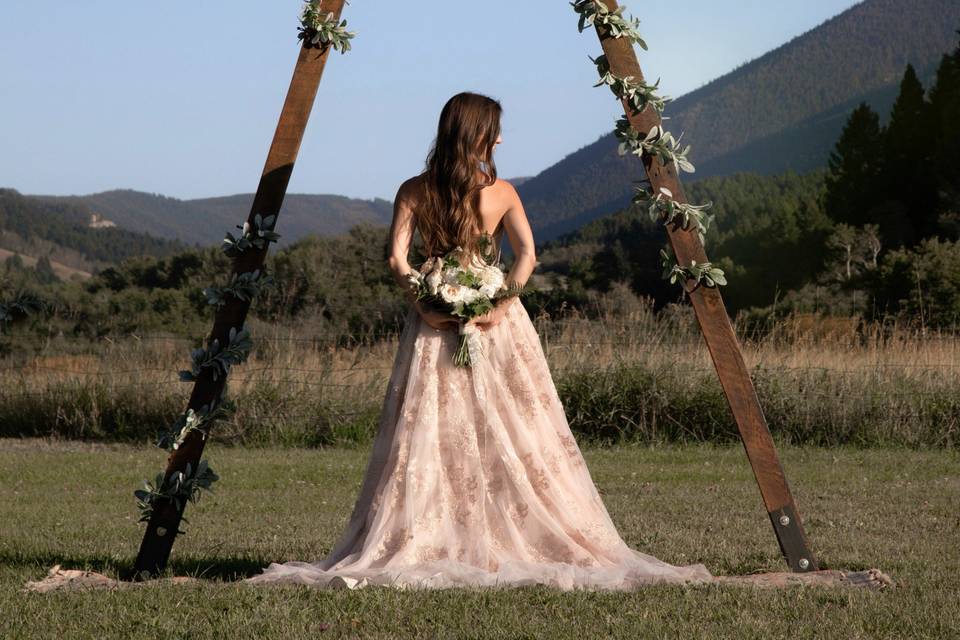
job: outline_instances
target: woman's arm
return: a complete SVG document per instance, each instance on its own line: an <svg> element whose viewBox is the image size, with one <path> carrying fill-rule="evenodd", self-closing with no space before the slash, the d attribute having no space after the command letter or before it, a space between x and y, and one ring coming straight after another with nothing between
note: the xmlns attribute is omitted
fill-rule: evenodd
<svg viewBox="0 0 960 640"><path fill-rule="evenodd" d="M508 207L503 219L503 224L515 257L513 264L505 279L507 286L513 284L521 286L526 284L536 265L535 246L532 231L519 195L513 185L505 181ZM509 304L515 304L515 295L496 300L494 309L481 316L468 321L475 323L486 331L496 325L502 320Z"/></svg>
<svg viewBox="0 0 960 640"><path fill-rule="evenodd" d="M511 248L515 257L514 262L506 278L507 285L514 283L518 285L525 285L533 271L536 263L534 238L521 200L515 188L506 181L509 207L504 215L503 222Z"/></svg>
<svg viewBox="0 0 960 640"><path fill-rule="evenodd" d="M388 266L394 278L402 288L407 298L424 320L433 328L440 329L457 323L456 318L448 314L444 314L424 308L417 299L408 282L407 275L413 270L407 260L414 233L413 208L416 202L416 178L411 178L402 183L395 197L393 215L389 234L390 251L388 259Z"/></svg>
<svg viewBox="0 0 960 640"><path fill-rule="evenodd" d="M406 284L406 275L413 270L407 260L413 236L413 215L412 184L410 179L401 184L395 197L393 209L393 217L390 229L390 251L388 259L388 265L396 281L408 292L409 288Z"/></svg>

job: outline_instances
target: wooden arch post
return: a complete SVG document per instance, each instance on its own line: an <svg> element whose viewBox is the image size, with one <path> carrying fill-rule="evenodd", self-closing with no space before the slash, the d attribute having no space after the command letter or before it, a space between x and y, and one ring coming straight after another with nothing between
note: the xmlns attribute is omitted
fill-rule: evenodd
<svg viewBox="0 0 960 640"><path fill-rule="evenodd" d="M248 223L253 226L257 216L265 217L279 214L328 56L333 46L317 48L304 38L274 136L248 218ZM179 509L171 500L157 500L143 538L134 567L134 579L157 575L165 568L186 506L185 499ZM228 344L231 329L239 330L243 325L250 307L250 301L231 297L217 312L208 343ZM197 469L206 439L197 431L190 431L180 446L170 454L164 477L168 477L189 467ZM226 376L213 377L209 369L197 376L187 408L199 411L205 406L212 407L218 404L224 388ZM236 275L261 269L270 243L263 243L262 248L252 247L235 257L232 272ZM321 7L324 13L331 12L338 20L345 0L322 0Z"/></svg>
<svg viewBox="0 0 960 640"><path fill-rule="evenodd" d="M783 555L789 566L795 572L817 571L817 563L810 550L800 518L733 328L718 289L698 286L690 294L690 299L724 392L738 427L740 435ZM630 38L613 36L606 25L598 23L595 28L612 75L622 78L632 76L634 82L643 82L643 75ZM679 265L688 265L695 260L699 265L708 261L695 227L685 230L678 223L667 225L668 238ZM659 193L662 186L669 189L675 202L687 202L673 163L664 164L660 157L644 153L643 163L654 194ZM662 122L660 116L650 104L637 114L627 100L623 98L624 113L633 129L645 133ZM611 13L618 8L617 0L603 0Z"/></svg>

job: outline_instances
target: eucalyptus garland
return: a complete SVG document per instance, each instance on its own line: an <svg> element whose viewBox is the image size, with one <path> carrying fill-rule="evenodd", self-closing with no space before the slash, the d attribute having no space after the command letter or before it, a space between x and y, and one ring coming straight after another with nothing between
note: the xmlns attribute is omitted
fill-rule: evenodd
<svg viewBox="0 0 960 640"><path fill-rule="evenodd" d="M207 303L218 308L224 305L231 298L249 302L261 291L273 285L275 280L263 270L258 269L251 272L237 273L232 274L228 283L221 287L210 287L203 290Z"/></svg>
<svg viewBox="0 0 960 640"><path fill-rule="evenodd" d="M228 257L237 257L252 247L263 249L268 243L277 241L281 236L272 230L277 218L276 214L264 216L256 214L252 225L249 221L236 227L242 232L238 238L228 231L223 241L222 250Z"/></svg>
<svg viewBox="0 0 960 640"><path fill-rule="evenodd" d="M687 158L691 145L680 146L683 133L676 138L660 124L653 125L646 134L634 129L627 116L619 116L614 132L619 141L618 155L629 153L642 157L646 155L659 157L664 164L672 163L677 171L695 172L695 167ZM647 204L651 220L659 221L665 225L675 223L685 230L695 227L701 243L714 216L703 213L712 203L694 205L675 201L669 188L661 187L655 195L641 187L633 199L634 204ZM657 95L660 78L652 85L635 80L633 76L620 77L612 73L606 55L601 55L596 58L590 58L597 68L600 80L594 87L607 85L616 97L626 102L634 113L639 113L651 105L663 121L662 113L669 98ZM581 33L589 26L604 25L612 38L627 38L647 51L647 45L638 31L639 19L623 17L625 6L621 5L612 11L602 0L574 0L569 3L579 16L578 28ZM661 251L664 267L663 276L673 283L695 280L697 286L704 285L710 287L726 284L725 273L710 262L699 264L695 261L683 268L665 251Z"/></svg>
<svg viewBox="0 0 960 640"><path fill-rule="evenodd" d="M212 408L208 404L195 411L190 407L185 411L169 431L163 431L158 435L157 446L172 452L178 449L192 430L201 433L201 438L206 439L210 424L216 420L228 417L232 412L234 408L233 404L222 399Z"/></svg>
<svg viewBox="0 0 960 640"><path fill-rule="evenodd" d="M333 12L323 12L320 8L321 0L308 0L302 9L300 16L301 25L298 29L298 39L303 41L306 46L318 47L331 46L342 54L351 49L350 40L357 34L346 29L347 22L344 18L338 25Z"/></svg>
<svg viewBox="0 0 960 640"><path fill-rule="evenodd" d="M141 516L139 522L149 521L153 513L154 506L158 500L171 500L180 512L185 501L195 502L199 501L201 489L213 493L212 485L219 477L208 464L206 460L200 460L195 469L188 463L183 471L177 471L165 479L164 472L158 473L154 482L144 481L144 489L135 491ZM188 522L186 518L181 516L183 522Z"/></svg>
<svg viewBox="0 0 960 640"><path fill-rule="evenodd" d="M150 521L157 500L171 500L181 513L186 501L197 502L202 490L212 491L212 484L220 478L203 458L194 469L188 462L183 471L178 471L165 478L165 471L159 472L153 482L145 480L143 489L134 491L140 513L140 522ZM207 347L191 350L191 369L178 372L181 380L195 382L206 369L214 381L227 376L232 365L244 362L250 354L253 344L248 329L231 327L225 346L216 338ZM352 47L350 41L356 34L346 29L346 20L337 23L333 13L320 11L320 0L308 0L301 11L298 37L306 47L331 47L344 53ZM191 433L197 432L205 440L212 422L227 416L235 408L220 395L213 405L205 405L198 410L188 408L170 429L159 433L156 445L171 452L177 450ZM262 250L281 237L273 230L278 215L255 214L252 220L236 227L242 231L237 237L227 231L221 248L226 255L235 259L252 248ZM262 268L250 272L232 273L227 285L204 288L203 293L208 303L219 309L231 299L249 302L264 289L273 284L273 280ZM0 303L0 327L11 318L28 313L32 306L26 298L10 303ZM158 526L157 535L166 535L166 530Z"/></svg>
<svg viewBox="0 0 960 640"><path fill-rule="evenodd" d="M702 284L710 288L726 284L725 274L721 269L713 266L711 262L698 263L693 259L690 265L685 267L679 265L673 256L662 249L660 252L662 260L663 271L662 276L673 284L679 282L689 294ZM688 280L694 280L696 285L688 290L683 283Z"/></svg>
<svg viewBox="0 0 960 640"><path fill-rule="evenodd" d="M682 137L674 138L670 132L663 129L661 125L654 125L644 137L633 127L625 116L620 116L616 124L615 135L620 141L618 148L618 153L624 156L627 152L640 156L644 154L659 156L665 164L673 162L677 169L691 173L695 171L695 167L686 157L690 149L690 144L681 149L679 142Z"/></svg>
<svg viewBox="0 0 960 640"><path fill-rule="evenodd" d="M165 471L158 472L154 483L144 480L144 488L134 492L141 515L139 522L150 521L156 500L169 499L181 510L185 500L197 502L201 490L212 491L211 486L219 478L205 460L201 460L195 470L188 463L183 471L174 472L165 482ZM213 380L227 376L232 365L245 361L252 349L252 343L248 329L232 327L229 332L227 344L221 348L219 339L214 339L207 348L196 348L191 353L191 369L178 372L182 381L196 381L204 369L208 369ZM205 405L198 410L188 408L171 428L158 434L157 446L172 451L177 450L191 432L197 431L205 439L212 422L227 416L233 407L220 397L214 406ZM277 216L262 216L257 214L252 225L245 222L238 238L227 232L223 248L227 255L235 258L252 247L262 249L280 237L271 230ZM268 283L268 277L260 270L238 274L234 273L226 286L205 288L204 292L208 302L218 307L225 303L228 296L248 301Z"/></svg>
<svg viewBox="0 0 960 640"><path fill-rule="evenodd" d="M704 210L712 206L712 202L698 205L674 201L672 192L667 187L660 187L658 192L655 196L643 186L636 188L637 192L631 201L635 204L648 206L648 211L651 221L655 222L659 221L666 225L675 223L685 230L695 227L701 242L705 243L705 234L714 217L713 215L704 213Z"/></svg>
<svg viewBox="0 0 960 640"><path fill-rule="evenodd" d="M663 112L666 102L672 100L668 97L660 97L656 92L659 86L660 78L652 85L639 81L635 81L633 76L620 77L615 75L610 71L609 64L605 55L602 54L596 58L588 57L596 66L601 79L593 87L608 86L617 98L626 99L631 109L636 113L642 112L649 105L653 107L659 115Z"/></svg>
<svg viewBox="0 0 960 640"><path fill-rule="evenodd" d="M194 349L191 353L192 369L180 371L180 380L185 381L195 382L204 369L209 369L213 380L218 380L221 376L225 377L233 364L244 362L252 349L252 342L249 331L245 328L238 329L233 326L229 331L229 337L226 345L221 346L219 339L214 339L208 347Z"/></svg>
<svg viewBox="0 0 960 640"><path fill-rule="evenodd" d="M605 25L614 38L626 37L637 43L642 49L647 50L647 46L638 30L639 19L633 17L625 18L622 14L626 6L620 6L612 11L602 2L598 0L575 0L569 3L580 17L578 27L579 31L583 32L588 26Z"/></svg>

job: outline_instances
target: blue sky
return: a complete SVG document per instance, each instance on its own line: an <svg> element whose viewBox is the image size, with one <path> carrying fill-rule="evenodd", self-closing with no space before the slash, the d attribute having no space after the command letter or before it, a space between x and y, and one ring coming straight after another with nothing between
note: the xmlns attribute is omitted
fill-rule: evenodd
<svg viewBox="0 0 960 640"><path fill-rule="evenodd" d="M2 0L0 16L0 185L31 194L84 194L116 188L130 188L182 198L224 195L255 190L296 59L299 0L208 0L153 2L90 0L49 4L30 0ZM619 107L609 89L592 87L597 75L588 58L601 52L593 31L577 32L576 17L567 0L492 3L460 0L411 2L352 0L342 15L357 34L351 52L331 54L290 185L290 192L343 194L351 197L392 199L400 181L421 171L443 103L457 91L473 90L498 98L503 106L503 141L495 156L501 178L535 174L612 129ZM806 31L856 3L849 0L769 1L648 0L625 5L638 19L650 51L639 50L641 65L650 81L661 77L661 94L678 97Z"/></svg>

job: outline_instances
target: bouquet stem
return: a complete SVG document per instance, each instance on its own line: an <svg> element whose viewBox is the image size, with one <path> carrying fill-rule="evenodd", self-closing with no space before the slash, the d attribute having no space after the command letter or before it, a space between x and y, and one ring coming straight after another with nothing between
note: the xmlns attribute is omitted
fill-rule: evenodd
<svg viewBox="0 0 960 640"><path fill-rule="evenodd" d="M462 321L460 324L459 343L456 352L454 353L453 360L454 365L460 367L470 366L471 363L470 354L468 343L469 336L463 332L464 324Z"/></svg>

